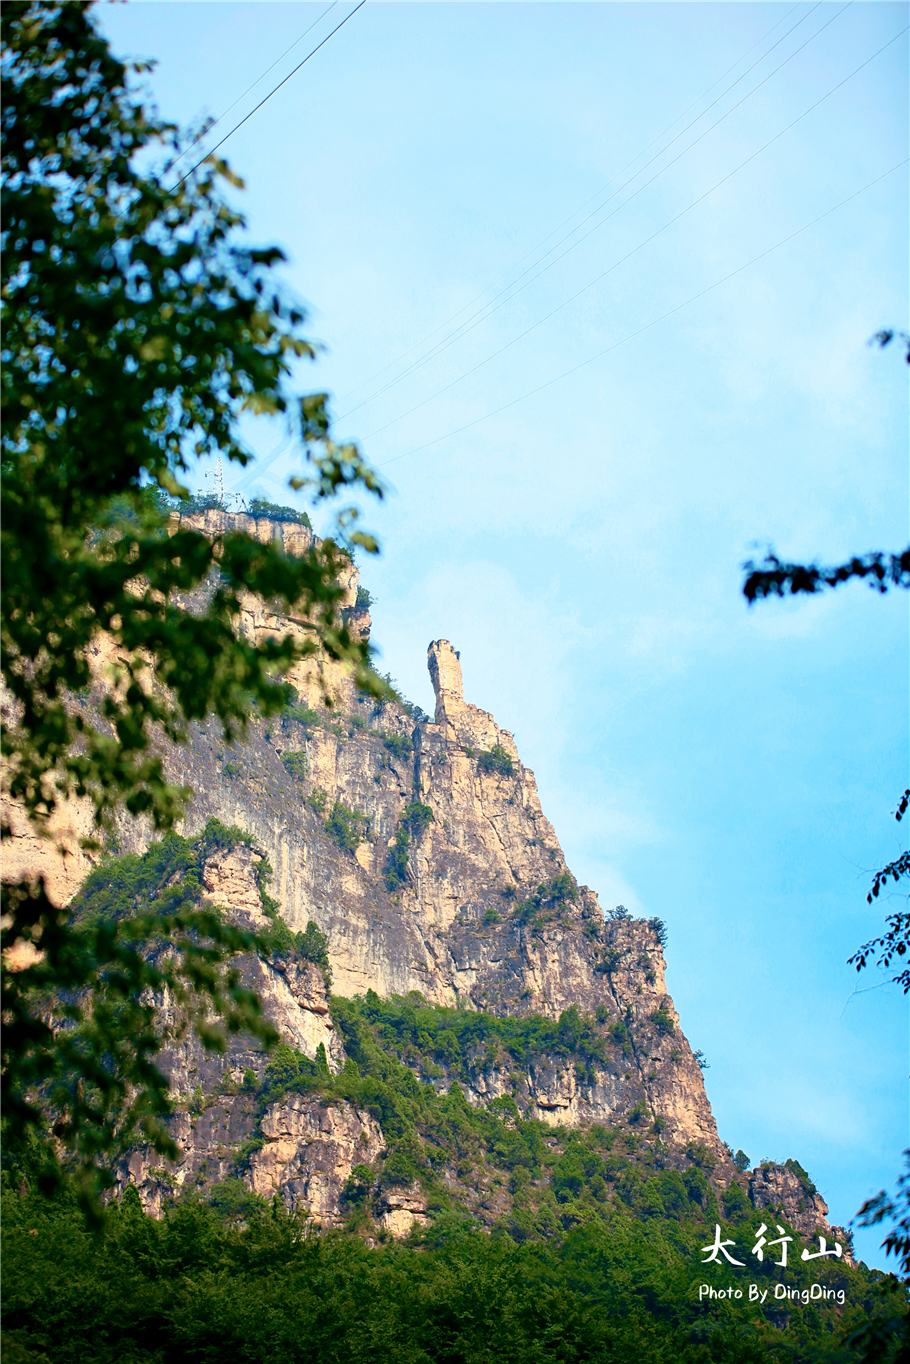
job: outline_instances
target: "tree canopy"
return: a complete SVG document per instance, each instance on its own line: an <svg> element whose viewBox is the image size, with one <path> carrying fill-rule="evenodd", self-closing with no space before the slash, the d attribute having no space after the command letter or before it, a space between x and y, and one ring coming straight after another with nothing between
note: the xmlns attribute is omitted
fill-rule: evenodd
<svg viewBox="0 0 910 1364"><path fill-rule="evenodd" d="M771 549L760 566L750 561L743 565L746 576L742 591L749 603L775 596L813 594L840 586L853 579L865 580L882 595L894 587L910 589L910 547L898 553L875 552L854 556L843 564L831 567L782 562ZM904 994L910 993L910 912L899 911L887 917L884 932L859 948L848 960L859 972L873 959L884 970L903 964L891 981L901 986ZM893 1215L897 1223L883 1243L888 1253L899 1255L904 1276L910 1274L910 1172L899 1179L897 1194L891 1199L883 1191L863 1205L858 1215L861 1225L872 1226ZM910 873L910 851L904 850L898 858L875 872L866 900L870 905L891 882L897 882ZM866 1359L886 1358L891 1333L880 1334L870 1321L857 1334L855 1343L867 1349ZM895 339L904 347L906 363L910 364L910 334L886 327L874 335L868 343L884 349ZM910 807L910 789L904 789L893 815L899 824ZM903 1319L900 1328L906 1337L910 1329L910 1321ZM905 1160L910 1161L910 1151L904 1152Z"/></svg>
<svg viewBox="0 0 910 1364"><path fill-rule="evenodd" d="M309 650L351 663L360 684L380 691L365 644L339 621L338 545L331 539L294 559L241 533L226 534L214 542L196 530L168 525L170 508L160 494L188 498L180 479L200 456L218 454L243 466L253 457L240 429L246 414L284 416L295 431L305 458L293 485L325 500L349 484L382 494L379 482L354 445L336 446L330 438L325 394L291 395L293 361L316 354L303 332L304 311L286 298L273 274L282 252L245 244L242 217L225 202L219 182L240 183L217 161L171 187L159 153L179 149L179 132L146 110L129 92L127 72L95 29L87 4L40 0L5 8L3 18L3 392L3 680L13 704L5 741L10 793L38 820L69 794L90 796L101 820L120 802L166 829L186 797L167 784L150 742L153 731L180 740L186 721L215 711L229 735L243 725L252 698L267 710L283 702L278 673L300 654L289 640L255 645L238 639L232 625L244 591L304 608L315 629ZM116 645L118 684L106 698L102 726L67 702L92 683L87 650L103 633ZM190 614L173 598L198 586L217 565L218 587L206 612ZM375 540L353 528L354 511L341 512L338 536L375 551Z"/></svg>
<svg viewBox="0 0 910 1364"><path fill-rule="evenodd" d="M215 713L228 740L243 731L252 707L269 714L286 702L281 673L303 656L346 663L362 690L384 694L366 644L344 623L339 573L353 545L377 551L350 505L337 512L333 535L295 558L236 530L210 537L179 518L191 499L187 479L198 459L216 454L244 466L253 457L246 436L250 417L276 418L291 427L302 456L292 486L318 504L350 489L382 496L382 485L356 446L331 440L326 394L295 391L295 367L317 353L304 331L305 314L275 278L281 251L250 246L224 188L241 184L222 161L210 160L176 184L168 166L182 145L180 131L144 105L131 87L131 70L112 54L86 3L30 0L2 7L3 293L2 573L3 792L46 837L54 809L72 797L88 799L95 813L94 847L119 808L166 832L184 812L191 793L167 781L159 743L185 741L188 722ZM40 956L23 970L4 973L3 1077L7 1116L53 1157L60 1144L78 1147L86 1180L120 1128L138 1121L151 1141L168 1144L160 1122L162 1081L154 1070L141 991L166 982L183 993L202 1036L215 1043L206 1008L265 1037L254 1003L225 965L232 952L257 944L192 902L168 904L119 923L79 929L36 881L4 887L3 949L40 945ZM239 639L234 626L242 598L250 592L309 620L306 641ZM55 989L69 992L65 1085L60 1079L61 1044L49 1027ZM55 1094L55 1146L43 1128L33 1099L50 1085ZM150 937L165 937L177 950L163 974L142 951ZM117 995L106 1015L87 992L101 977ZM109 659L103 687L90 659L101 642ZM186 596L205 583L207 605L186 609ZM109 1101L114 1092L130 1099L115 1123Z"/></svg>

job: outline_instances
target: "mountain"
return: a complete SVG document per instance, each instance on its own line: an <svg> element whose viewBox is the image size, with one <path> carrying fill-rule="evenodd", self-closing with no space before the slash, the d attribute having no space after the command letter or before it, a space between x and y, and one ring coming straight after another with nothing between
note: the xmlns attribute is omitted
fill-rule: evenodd
<svg viewBox="0 0 910 1364"><path fill-rule="evenodd" d="M241 965L282 1039L272 1057L239 1038L222 1054L206 1052L192 1036L168 1045L162 1057L176 1105L172 1125L181 1155L173 1165L138 1149L119 1168L119 1188L135 1184L146 1208L157 1214L178 1192L240 1180L257 1196L275 1195L323 1225L357 1226L365 1236L401 1235L453 1210L520 1236L546 1234L620 1203L634 1210L673 1206L675 1199L704 1220L768 1210L805 1238L850 1239L826 1221L827 1208L798 1162L742 1170L718 1134L699 1065L665 985L665 929L660 919L636 920L620 907L604 913L593 890L575 881L511 733L464 697L458 652L442 638L429 644L427 662L437 702L432 720L399 696L381 703L359 692L339 668L311 658L288 673L288 704L277 718L252 715L244 741L226 746L214 721L192 725L188 744L163 746L168 777L195 794L182 832L156 845L142 821L120 820L117 851L94 869L80 853L54 860L18 820L5 875L42 870L58 898L102 913L115 885L147 898L167 883L170 847L195 863L198 892L239 922L273 934L275 952ZM212 510L184 518L214 537L230 527L280 542L288 554L309 547L314 535L303 525ZM237 627L252 638L308 632L306 619L278 615L251 597ZM364 638L369 636L369 598L352 563L344 583L344 619ZM57 820L73 846L90 813L73 804ZM112 657L102 640L92 661L99 695ZM162 1022L176 1022L170 1001L159 1000Z"/></svg>

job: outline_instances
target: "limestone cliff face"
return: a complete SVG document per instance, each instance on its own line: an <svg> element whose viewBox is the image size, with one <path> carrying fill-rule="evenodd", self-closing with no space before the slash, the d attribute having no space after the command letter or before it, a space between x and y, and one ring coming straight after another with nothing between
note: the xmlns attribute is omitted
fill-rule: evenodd
<svg viewBox="0 0 910 1364"><path fill-rule="evenodd" d="M333 1023L321 971L314 964L278 958L265 961L258 958L243 958L240 965L241 983L256 992L262 1002L264 1014L277 1030L282 1040L311 1059L315 1059L320 1045L324 1048L330 1068L337 1069L344 1064L344 1048ZM248 1069L259 1076L263 1065L263 1052L234 1038L227 1053L208 1052L191 1033L179 1042L169 1044L162 1056L161 1064L175 1093L187 1097L199 1084L207 1094L224 1082L239 1083ZM160 1014L163 1025L171 1027L179 1023L179 1016L168 995L160 999Z"/></svg>
<svg viewBox="0 0 910 1364"><path fill-rule="evenodd" d="M377 1159L385 1146L378 1122L367 1112L344 1104L330 1105L301 1096L294 1096L281 1103L271 1105L259 1124L264 1143L250 1158L249 1181L253 1191L268 1196L278 1192L290 1206L305 1209L320 1225L329 1225L338 1219L344 1185L356 1164L368 1164Z"/></svg>
<svg viewBox="0 0 910 1364"><path fill-rule="evenodd" d="M177 1162L163 1162L147 1150L138 1149L119 1165L115 1190L120 1193L130 1182L136 1187L147 1210L158 1216L174 1192L208 1187L238 1173L238 1150L251 1143L254 1148L244 1161L244 1179L253 1192L268 1198L277 1193L289 1207L302 1209L320 1226L337 1224L343 1212L344 1187L355 1165L373 1162L384 1152L384 1140L377 1121L365 1110L296 1095L271 1105L258 1122L253 1097L230 1086L211 1096L203 1096L175 1116L170 1127L180 1152ZM415 1219L396 1219L388 1228L397 1233L408 1230Z"/></svg>
<svg viewBox="0 0 910 1364"><path fill-rule="evenodd" d="M39 875L45 878L47 892L54 903L65 904L72 898L95 863L82 847L82 841L97 836L91 801L71 799L56 810L41 838L18 806L4 795L0 796L0 814L12 833L3 846L3 879L8 881ZM263 543L275 542L289 555L303 555L319 543L312 530L303 525L212 509L171 518L171 533L182 527L202 532L214 540L229 532L242 532ZM312 640L312 627L304 614L280 615L259 598L247 593L243 598L237 625L238 633L256 643L289 635L302 644ZM304 695L316 704L344 688L344 669L328 660L293 667L288 676L292 684L299 682ZM340 612L350 631L365 640L370 634L369 610L358 603L359 572L351 562L342 558ZM112 685L119 654L109 636L98 635L89 649L89 664L99 692ZM148 842L148 831L138 824L124 822L121 829L125 846L141 848ZM14 708L6 694L0 696L0 719L5 726L14 723ZM200 589L193 598L182 598L190 611L206 598L212 587ZM73 703L83 708L90 703L81 696ZM183 767L193 770L192 752Z"/></svg>
<svg viewBox="0 0 910 1364"><path fill-rule="evenodd" d="M767 1162L748 1172L748 1191L751 1202L758 1209L781 1217L809 1241L818 1233L834 1238L848 1248L847 1260L852 1258L849 1252L852 1242L851 1232L843 1227L830 1226L827 1219L829 1208L805 1173L794 1168L794 1162L789 1161L784 1165Z"/></svg>
<svg viewBox="0 0 910 1364"><path fill-rule="evenodd" d="M191 828L200 828L211 815L248 830L275 869L270 888L289 927L298 932L312 919L328 937L334 988L340 995L420 993L430 1002L504 1013L558 1015L573 1005L586 1014L600 1014L605 1032L622 1024L628 1036L616 1044L610 1069L579 1081L572 1066L545 1068L527 1078L535 1113L550 1122L610 1121L642 1103L672 1141L700 1143L725 1159L702 1080L665 986L663 952L654 927L645 921L605 919L594 892L573 882L552 825L542 812L534 776L521 762L513 739L488 713L463 701L459 661L448 641L435 641L429 648L429 667L438 698L434 722L417 724L395 703L378 709L347 685L319 726L293 719L252 722L246 744L226 750L212 725L197 726L191 744L166 755L171 777L195 788ZM392 890L387 870L398 829L414 801L429 807L433 817L419 836L410 838L406 871ZM327 830L327 818L336 804L363 816L361 840L353 850L341 849ZM247 908L250 892L231 891L227 864L209 871L213 896ZM483 1082L490 1096L501 1091L502 1079L492 1074ZM281 760L295 754L292 772Z"/></svg>
<svg viewBox="0 0 910 1364"><path fill-rule="evenodd" d="M666 988L661 924L613 913L605 917L594 891L575 882L539 799L534 774L522 763L512 734L464 697L459 657L448 640L435 640L427 652L436 701L434 719L415 721L412 708L359 695L341 668L300 663L290 676L301 702L276 720L252 719L244 742L226 747L215 723L194 724L188 745L163 750L169 777L196 792L184 833L196 834L211 816L247 831L253 843L215 853L203 867L205 894L250 928L267 923L254 868L266 856L274 872L268 887L290 929L302 932L312 920L327 937L335 992L341 996L419 993L429 1002L504 1015L541 1014L554 1019L573 1007L596 1021L605 1043L605 1062L581 1068L558 1055L538 1057L517 1074L514 1064L478 1057L463 1089L473 1105L512 1093L526 1116L564 1127L643 1120L675 1149L701 1152L723 1185L738 1177L718 1133L698 1066ZM354 1166L373 1163L383 1152L384 1138L375 1117L348 1104L292 1094L257 1117L248 1082L263 1075L264 1055L238 1039L224 1056L206 1052L191 1037L168 1047L163 1061L180 1108L173 1130L182 1154L175 1164L160 1168L146 1153L136 1152L120 1171L156 1210L170 1188L210 1182L240 1170L255 1192L280 1195L326 1224L341 1217L344 1185ZM295 958L244 961L243 973L286 1043L313 1060L322 1048L332 1071L346 1061L319 968ZM288 554L307 552L315 541L306 528L206 511L191 522L213 537L234 528L281 542ZM773 1168L754 1172L748 1192L757 1207L785 1206L811 1224L827 1227L822 1201L796 1207L803 1193L774 1183ZM419 1189L376 1189L375 1219L395 1235L426 1217ZM237 627L251 638L310 632L306 619L279 616L251 597ZM19 825L6 875L49 869L48 850ZM352 564L343 584L345 619L366 639L370 616L357 607L358 572ZM87 870L82 862L53 863L54 891L64 902ZM124 850L144 851L150 836L143 824L124 820L118 828ZM164 1022L174 1022L171 1000L159 1001ZM77 834L84 812L74 809L67 817ZM103 686L104 644L100 644L96 675ZM480 1192L477 1214L497 1200Z"/></svg>

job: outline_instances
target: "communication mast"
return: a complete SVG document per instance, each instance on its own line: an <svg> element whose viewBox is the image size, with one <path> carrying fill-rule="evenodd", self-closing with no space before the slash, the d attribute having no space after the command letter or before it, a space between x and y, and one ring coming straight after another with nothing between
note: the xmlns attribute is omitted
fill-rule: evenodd
<svg viewBox="0 0 910 1364"><path fill-rule="evenodd" d="M205 478L212 478L212 493L217 506L225 508L225 498L222 456L218 454L215 469L206 473Z"/></svg>
<svg viewBox="0 0 910 1364"><path fill-rule="evenodd" d="M207 472L204 478L212 480L211 491L210 495L216 506L226 511L244 512L247 508L247 503L242 494L234 492L226 492L224 483L223 464L222 458L219 453L214 469Z"/></svg>

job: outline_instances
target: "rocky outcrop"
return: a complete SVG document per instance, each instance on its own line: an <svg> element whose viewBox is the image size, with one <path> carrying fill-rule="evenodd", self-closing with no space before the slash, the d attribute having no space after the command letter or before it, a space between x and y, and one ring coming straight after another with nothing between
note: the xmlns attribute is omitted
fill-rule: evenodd
<svg viewBox="0 0 910 1364"><path fill-rule="evenodd" d="M269 921L263 909L260 889L256 877L256 868L262 858L262 851L253 845L241 843L229 848L218 848L205 862L202 878L207 900L230 909L232 916L246 927L263 930Z"/></svg>
<svg viewBox="0 0 910 1364"><path fill-rule="evenodd" d="M303 523L278 520L268 517L256 517L245 512L231 513L215 507L176 514L171 518L171 529L175 532L178 528L198 530L214 541L231 532L245 534L263 544L274 543L289 556L302 557L320 543L311 528Z"/></svg>
<svg viewBox="0 0 910 1364"><path fill-rule="evenodd" d="M2 821L9 832L3 843L3 880L8 882L43 878L47 895L55 905L66 905L75 894L95 864L95 860L81 845L94 834L92 806L88 800L74 800L56 810L41 833L30 822L21 807L4 796L2 800Z"/></svg>
<svg viewBox="0 0 910 1364"><path fill-rule="evenodd" d="M139 1148L131 1152L116 1168L114 1193L120 1195L128 1183L135 1186L147 1211L158 1217L174 1194L207 1187L237 1174L237 1154L253 1136L256 1120L256 1107L253 1097L242 1090L239 1084L224 1081L206 1097L200 1083L198 1091L184 1100L168 1124L179 1151L177 1161L169 1162L147 1148Z"/></svg>
<svg viewBox="0 0 910 1364"><path fill-rule="evenodd" d="M419 1185L415 1184L407 1187L393 1187L382 1191L374 1207L374 1217L380 1228L395 1237L405 1236L416 1227L429 1225L428 1205Z"/></svg>
<svg viewBox="0 0 910 1364"><path fill-rule="evenodd" d="M467 1101L478 1106L510 1094L523 1114L559 1128L595 1123L650 1132L729 1181L737 1174L718 1135L700 1070L666 989L662 923L603 911L593 890L575 882L512 734L464 696L459 655L448 640L429 644L428 666L436 701L432 722L414 708L361 695L341 666L306 658L288 673L299 701L276 719L251 718L244 740L227 746L215 721L191 725L188 744L162 748L168 777L195 792L184 833L198 833L211 816L245 830L251 841L213 852L201 872L207 898L248 928L265 931L274 908L264 908L265 859L272 870L267 888L288 928L301 933L311 921L328 937L333 988L341 996L419 994L426 1002L505 1015L583 1016L603 1044L583 1066L564 1049L519 1066L503 1055L479 1056L461 1082ZM343 1217L343 1188L354 1167L376 1161L385 1145L376 1118L347 1104L296 1094L257 1111L249 1090L263 1075L265 1054L240 1038L219 1056L188 1036L168 1046L163 1063L180 1110L173 1122L180 1158L165 1168L135 1152L120 1177L135 1182L148 1206L158 1208L168 1189L213 1181L239 1169L255 1192L277 1194L326 1225ZM293 955L244 959L240 971L287 1046L338 1071L346 1062L320 968ZM753 1205L780 1213L807 1235L827 1226L825 1204L787 1167L761 1167L748 1177ZM14 870L48 871L61 902L70 897L89 866L78 847L88 812L75 806L59 814L73 846L72 860L50 860L20 818L12 848ZM234 529L280 543L287 554L308 554L318 545L308 527L212 510L182 520L215 539ZM312 627L304 615L282 615L252 596L244 600L236 628L252 641L291 635L303 646L312 643ZM427 1219L427 1208L418 1187L376 1187L376 1224L396 1236ZM370 625L354 565L342 562L340 616L355 634L367 639ZM124 850L143 852L151 835L142 822L123 819L117 832ZM99 689L111 684L117 661L102 638L92 658ZM178 1030L173 1000L161 998L162 1021ZM493 1187L477 1194L477 1208L500 1208Z"/></svg>
<svg viewBox="0 0 910 1364"><path fill-rule="evenodd" d="M356 1164L367 1165L378 1158L385 1145L378 1123L369 1113L346 1104L327 1104L317 1099L294 1095L269 1107L259 1125L264 1144L250 1156L248 1180L254 1192L267 1196L278 1192L290 1207L304 1209L319 1225L330 1225L339 1220L344 1187Z"/></svg>
<svg viewBox="0 0 910 1364"><path fill-rule="evenodd" d="M255 956L241 957L237 963L241 983L259 996L264 1015L278 1033L281 1040L311 1060L316 1060L322 1047L331 1070L339 1070L345 1063L345 1050L332 1019L324 975L319 966L294 955L279 955L265 959ZM194 1093L199 1086L206 1095L223 1086L239 1087L248 1072L260 1079L268 1056L248 1038L231 1037L226 1052L208 1051L191 1030L180 1036L181 1010L166 993L158 1001L160 1023L174 1038L162 1051L158 1063L168 1077L171 1090L180 1100ZM261 929L267 925L254 872L255 849L242 848L225 857L220 851L204 865L204 884L218 885L218 904L232 913L244 927ZM236 905L227 891L237 896Z"/></svg>
<svg viewBox="0 0 910 1364"><path fill-rule="evenodd" d="M830 1248L835 1241L841 1245L848 1261L852 1260L851 1252L852 1236L848 1229L830 1225L828 1221L828 1206L805 1172L791 1160L784 1165L767 1162L748 1172L748 1193L753 1205L761 1211L767 1211L783 1219L809 1242L820 1235L826 1237Z"/></svg>
<svg viewBox="0 0 910 1364"><path fill-rule="evenodd" d="M174 1192L209 1187L242 1171L244 1180L254 1193L269 1198L278 1193L289 1207L302 1209L317 1225L333 1225L341 1219L344 1209L343 1189L355 1165L373 1163L382 1153L385 1145L379 1125L369 1113L346 1104L327 1104L316 1098L292 1095L270 1106L257 1122L257 1105L250 1094L231 1084L207 1098L201 1094L171 1120L171 1131L181 1154L171 1163L143 1148L135 1150L118 1167L115 1191L120 1193L127 1183L134 1183L147 1210L158 1216ZM396 1234L399 1226L409 1229L399 1217L387 1227Z"/></svg>

